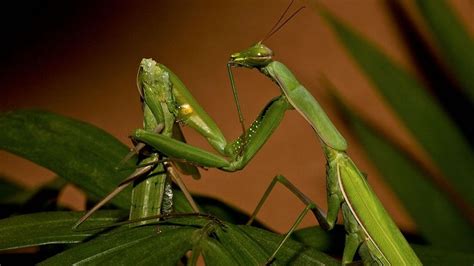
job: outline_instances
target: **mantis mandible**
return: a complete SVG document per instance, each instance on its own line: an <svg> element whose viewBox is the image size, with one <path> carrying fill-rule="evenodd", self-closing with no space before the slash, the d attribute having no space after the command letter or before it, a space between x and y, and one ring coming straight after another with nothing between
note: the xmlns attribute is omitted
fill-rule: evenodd
<svg viewBox="0 0 474 266"><path fill-rule="evenodd" d="M336 223L338 211L342 210L346 232L346 242L342 259L342 264L351 263L357 250L365 264L396 265L421 265L420 261L382 205L369 185L365 177L346 153L347 143L316 100L298 81L289 69L283 63L273 60L273 51L260 41L249 48L237 53L232 54L227 65L230 79L241 122L243 122L231 68L235 67L254 68L277 84L283 94L270 102L250 127L232 146L231 153L225 153L230 149L218 150L222 155L232 155L230 160L166 137L138 129L133 135L134 140L148 144L170 157L183 159L208 167L216 167L226 171L235 171L241 169L262 146L279 124L285 112L292 109L296 109L312 127L320 141L326 160L328 213L326 214L295 187L284 176L277 176L267 190L252 216L253 219L276 183L280 182L297 195L307 205L281 243L280 247L298 225L306 213L311 210L322 227L328 230L332 229ZM271 36L299 10L278 27L274 27L267 36ZM278 250L269 258L269 262L273 259ZM278 24L287 11L288 8L277 23Z"/></svg>

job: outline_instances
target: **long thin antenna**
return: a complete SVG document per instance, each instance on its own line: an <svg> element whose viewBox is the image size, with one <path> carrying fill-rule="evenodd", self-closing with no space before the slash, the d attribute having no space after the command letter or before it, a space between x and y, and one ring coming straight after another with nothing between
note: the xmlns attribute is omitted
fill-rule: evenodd
<svg viewBox="0 0 474 266"><path fill-rule="evenodd" d="M283 22L277 27L273 27L272 31L268 34L267 35L262 41L262 42L269 39L272 36L277 32L285 25L294 17L302 10L307 7L303 6L298 9Z"/></svg>
<svg viewBox="0 0 474 266"><path fill-rule="evenodd" d="M291 0L291 1L279 18L277 21L272 27L262 40L266 40L272 34L273 30L277 27L284 17L294 2L294 0Z"/></svg>

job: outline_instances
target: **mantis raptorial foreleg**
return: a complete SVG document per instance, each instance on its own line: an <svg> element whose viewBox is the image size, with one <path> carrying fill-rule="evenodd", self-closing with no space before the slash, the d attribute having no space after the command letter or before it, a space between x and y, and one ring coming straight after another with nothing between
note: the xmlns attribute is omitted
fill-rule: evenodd
<svg viewBox="0 0 474 266"><path fill-rule="evenodd" d="M168 137L157 134L140 129L136 130L132 136L136 141L143 142L153 147L169 157L183 159L201 166L219 168L225 171L235 171L243 169L268 139L274 131L281 121L286 110L292 108L284 96L280 96L273 99L268 103L257 118L246 131L245 134L232 143L218 146L224 146L222 154L228 154L228 157L221 156Z"/></svg>

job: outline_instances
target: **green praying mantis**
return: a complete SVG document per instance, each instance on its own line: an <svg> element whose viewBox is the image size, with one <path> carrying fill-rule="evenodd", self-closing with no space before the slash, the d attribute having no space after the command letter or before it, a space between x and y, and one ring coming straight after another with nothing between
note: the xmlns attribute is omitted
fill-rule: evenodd
<svg viewBox="0 0 474 266"><path fill-rule="evenodd" d="M176 75L163 65L156 64L169 75L171 92L164 97L143 100L152 113L152 106L161 106L161 110L166 108L174 119L194 129L205 138L220 155L215 154L192 146L179 139L174 138L168 133L157 134L156 130L150 130L153 126L135 131L132 136L135 141L149 145L169 158L181 160L205 167L213 167L228 171L237 171L245 166L265 143L279 125L286 111L295 109L300 113L316 132L327 160L327 192L328 210L327 215L283 176L276 176L252 215L251 222L256 215L276 183L280 182L292 191L307 205L278 247L281 247L306 214L311 210L322 227L328 230L332 229L336 222L338 211L342 209L346 233L346 243L342 258L342 263L350 263L358 250L364 264L397 265L421 265L419 260L368 184L364 176L346 153L347 147L346 141L338 131L314 97L302 86L288 68L280 62L273 60L273 52L260 41L246 50L232 54L227 66L231 83L244 132L236 141L228 142L214 122L197 103ZM269 102L248 129L244 127L232 71L232 67L254 68L277 84L282 94ZM270 31L270 36L279 29L282 25ZM271 261L279 250L277 249L268 260ZM155 164L159 159L149 159ZM150 123L157 127L159 123Z"/></svg>
<svg viewBox="0 0 474 266"><path fill-rule="evenodd" d="M195 166L180 162L170 162L155 151L152 151L140 160L136 170L132 174L119 184L117 188L100 201L79 220L72 228L76 228L107 202L133 182L135 183L132 195L130 214L130 221L139 220L149 217L171 214L173 193L171 188L170 179L174 181L183 192L194 213L198 213L199 209L182 181L178 171L197 179L200 177L199 172ZM141 100L144 117L143 124L145 130L185 142L184 137L173 113L175 106L171 103L174 96L172 95L168 72L161 68L152 59L142 59L137 76L137 85ZM123 162L131 158L135 154L146 147L140 142L122 161ZM142 220L142 224L147 222Z"/></svg>
<svg viewBox="0 0 474 266"><path fill-rule="evenodd" d="M273 54L271 50L260 42L243 52L232 54L229 66L255 68L278 84L283 94L271 101L264 109L245 134L230 146L234 157L227 159L171 138L140 129L135 131L132 138L151 146L172 158L178 158L207 167L215 167L227 171L235 171L243 168L267 140L278 125L287 110L296 109L311 125L317 133L327 160L328 211L327 215L311 201L301 193L283 176L277 176L262 199L252 217L254 217L276 182L280 182L286 186L308 205L287 234L285 240L298 225L302 218L311 209L322 227L328 230L332 229L336 222L339 209L342 209L347 236L342 262L347 263L351 262L357 250L366 264L373 262L383 265L412 265L421 264L417 257L368 184L364 176L346 153L347 144L315 99L296 79L292 73L281 63L271 59ZM185 113L191 114L193 106L184 104ZM277 249L270 259L276 255Z"/></svg>
<svg viewBox="0 0 474 266"><path fill-rule="evenodd" d="M132 175L132 177L137 176L136 184L132 192L132 201L130 213L130 220L134 220L158 215L171 213L172 207L172 191L169 179L173 180L183 192L191 207L194 213L198 213L199 209L181 179L177 169L187 175L191 175L198 180L199 176L199 172L194 166L178 162L167 162L165 157L162 163L158 163L160 156L155 150L139 163L145 166L137 168L150 171L143 179L140 175ZM166 136L174 138L186 142L180 128L175 122L174 110L175 106L169 104L173 98L168 73L162 69L156 66L155 61L148 59L142 59L137 76L137 85L141 100L144 117L144 129L152 132L156 132ZM142 144L138 144L135 148L134 152L138 152L143 148Z"/></svg>
<svg viewBox="0 0 474 266"><path fill-rule="evenodd" d="M394 265L421 265L421 263L370 187L365 177L346 153L347 143L316 100L298 81L292 73L284 64L273 60L273 52L260 41L246 50L232 54L227 65L232 88L235 96L241 122L243 122L231 68L235 67L254 68L277 84L282 94L269 102L257 118L238 140L229 145L224 142L212 142L216 139L223 140L219 131L212 132L201 129L208 140L225 158L167 137L139 129L132 135L135 140L151 146L170 157L183 159L207 167L213 167L228 171L235 171L244 167L271 135L282 119L285 112L292 109L297 110L313 128L319 139L327 161L327 192L328 210L326 214L287 180L282 176L277 176L267 190L252 216L252 220L260 209L274 185L279 182L291 190L307 205L281 243L280 247L301 221L304 215L311 210L322 227L328 230L332 229L336 223L338 211L342 210L346 232L346 243L342 258L342 264L351 263L357 250L365 264ZM178 105L190 116L197 115L193 105L178 101ZM271 30L269 36L281 27L277 27L275 31ZM278 248L269 260L273 260Z"/></svg>

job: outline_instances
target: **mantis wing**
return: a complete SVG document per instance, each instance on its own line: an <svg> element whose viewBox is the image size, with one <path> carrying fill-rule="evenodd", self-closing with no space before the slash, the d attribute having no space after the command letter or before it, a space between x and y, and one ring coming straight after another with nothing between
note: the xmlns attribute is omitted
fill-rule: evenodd
<svg viewBox="0 0 474 266"><path fill-rule="evenodd" d="M350 158L346 157L339 165L339 183L345 199L352 213L367 236L370 243L393 265L421 265L421 263L401 233L396 225L373 192L362 173L357 168Z"/></svg>

